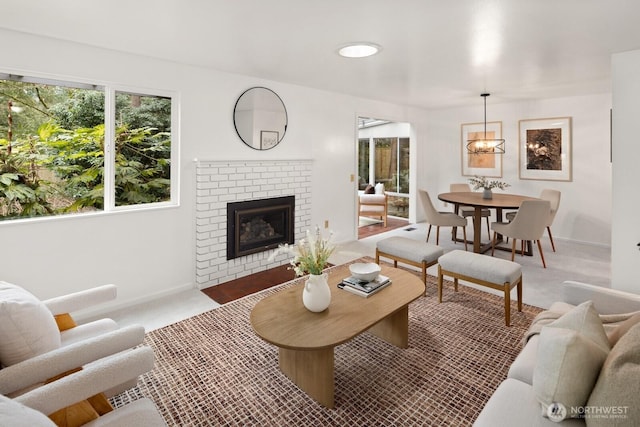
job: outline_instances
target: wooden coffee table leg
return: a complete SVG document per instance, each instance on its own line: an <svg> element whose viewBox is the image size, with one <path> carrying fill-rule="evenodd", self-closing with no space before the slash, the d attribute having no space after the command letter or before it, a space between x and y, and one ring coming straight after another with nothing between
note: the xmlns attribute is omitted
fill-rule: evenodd
<svg viewBox="0 0 640 427"><path fill-rule="evenodd" d="M369 329L369 332L398 347L403 348L408 348L408 305L401 308L397 311L386 317Z"/></svg>
<svg viewBox="0 0 640 427"><path fill-rule="evenodd" d="M282 372L301 389L311 397L327 408L334 408L334 349L331 347L323 349L307 351L279 348L279 365Z"/></svg>

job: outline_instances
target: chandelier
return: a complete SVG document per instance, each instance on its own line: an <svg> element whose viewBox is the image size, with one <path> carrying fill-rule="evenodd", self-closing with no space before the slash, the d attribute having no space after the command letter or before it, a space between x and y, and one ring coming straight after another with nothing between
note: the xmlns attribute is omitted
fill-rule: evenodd
<svg viewBox="0 0 640 427"><path fill-rule="evenodd" d="M486 129L487 125L486 112L486 98L491 95L488 93L484 93L480 95L484 98L484 131L483 138L468 140L467 147L468 154L501 154L505 153L505 140L501 139L487 138L487 133Z"/></svg>

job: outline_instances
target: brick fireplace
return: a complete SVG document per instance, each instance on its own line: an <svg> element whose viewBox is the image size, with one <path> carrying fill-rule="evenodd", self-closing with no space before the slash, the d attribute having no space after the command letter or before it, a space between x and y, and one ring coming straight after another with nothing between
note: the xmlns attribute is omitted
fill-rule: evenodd
<svg viewBox="0 0 640 427"><path fill-rule="evenodd" d="M233 259L241 256L276 248L281 244L294 244L295 196L282 196L284 197L269 198L227 203L227 260Z"/></svg>
<svg viewBox="0 0 640 427"><path fill-rule="evenodd" d="M222 283L284 264L289 260L284 253L273 260L268 259L273 251L269 250L242 254L235 258L227 259L227 246L228 228L227 213L228 205L240 202L287 197L294 197L293 220L294 241L303 238L306 231L311 228L311 186L312 160L294 160L250 161L198 161L196 165L196 281L198 288L204 288Z"/></svg>

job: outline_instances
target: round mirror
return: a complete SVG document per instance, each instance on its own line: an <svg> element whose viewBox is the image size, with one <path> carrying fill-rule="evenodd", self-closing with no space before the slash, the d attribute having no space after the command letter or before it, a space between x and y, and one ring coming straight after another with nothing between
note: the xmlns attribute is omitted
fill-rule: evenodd
<svg viewBox="0 0 640 427"><path fill-rule="evenodd" d="M259 150L266 150L274 147L282 140L287 128L288 121L286 109L280 97L272 90L262 87L254 87L245 91L238 99L234 108L234 125L237 133L244 143L250 147Z"/></svg>

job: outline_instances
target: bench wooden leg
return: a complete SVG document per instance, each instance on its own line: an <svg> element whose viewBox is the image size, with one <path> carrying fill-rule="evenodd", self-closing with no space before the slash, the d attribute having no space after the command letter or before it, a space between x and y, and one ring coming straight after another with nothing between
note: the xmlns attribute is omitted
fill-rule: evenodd
<svg viewBox="0 0 640 427"><path fill-rule="evenodd" d="M443 302L442 301L443 283L443 277L440 265L438 267L438 293L439 303Z"/></svg>
<svg viewBox="0 0 640 427"><path fill-rule="evenodd" d="M517 289L518 307L518 311L521 312L522 310L522 298L523 280L521 275L520 279L517 284Z"/></svg>
<svg viewBox="0 0 640 427"><path fill-rule="evenodd" d="M454 291L457 292L458 292L458 278L456 278L458 277L454 278Z"/></svg>
<svg viewBox="0 0 640 427"><path fill-rule="evenodd" d="M376 247L375 259L375 263L379 265L380 253L378 249Z"/></svg>
<svg viewBox="0 0 640 427"><path fill-rule="evenodd" d="M505 316L505 320L506 326L510 326L510 295L511 287L509 282L504 283L504 294Z"/></svg>
<svg viewBox="0 0 640 427"><path fill-rule="evenodd" d="M425 289L424 296L426 296L427 277L427 263L428 262L424 261L422 263L422 280L425 285Z"/></svg>

